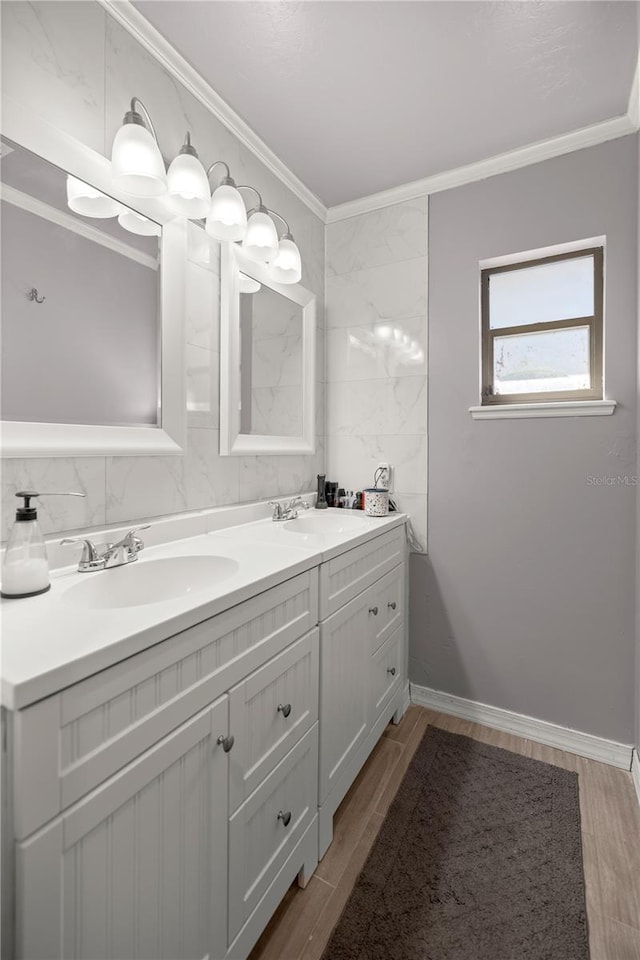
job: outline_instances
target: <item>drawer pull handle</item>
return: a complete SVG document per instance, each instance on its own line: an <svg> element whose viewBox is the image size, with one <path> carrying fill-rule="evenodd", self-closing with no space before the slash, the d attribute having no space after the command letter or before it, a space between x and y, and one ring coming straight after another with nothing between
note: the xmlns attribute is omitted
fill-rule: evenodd
<svg viewBox="0 0 640 960"><path fill-rule="evenodd" d="M287 827L291 820L292 815L290 811L285 812L279 811L277 819L282 821L284 826Z"/></svg>
<svg viewBox="0 0 640 960"><path fill-rule="evenodd" d="M375 616L379 615L378 614L378 607L376 606L372 606L374 607L369 608L369 613L371 613Z"/></svg>
<svg viewBox="0 0 640 960"><path fill-rule="evenodd" d="M234 744L234 736L228 736L220 735L217 740L217 744L222 745L225 753L229 753Z"/></svg>
<svg viewBox="0 0 640 960"><path fill-rule="evenodd" d="M388 608L390 608L393 610L395 610L397 605L395 601L393 601L388 603Z"/></svg>
<svg viewBox="0 0 640 960"><path fill-rule="evenodd" d="M285 704L279 704L277 708L278 712L282 713L285 718L289 717L292 708L290 703Z"/></svg>
<svg viewBox="0 0 640 960"><path fill-rule="evenodd" d="M396 668L394 667L392 667L387 669L387 673L391 674L391 676L395 676L396 674Z"/></svg>

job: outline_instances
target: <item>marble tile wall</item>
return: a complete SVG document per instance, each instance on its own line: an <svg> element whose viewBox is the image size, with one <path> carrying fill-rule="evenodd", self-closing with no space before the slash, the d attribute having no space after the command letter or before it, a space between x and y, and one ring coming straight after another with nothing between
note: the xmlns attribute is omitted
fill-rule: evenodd
<svg viewBox="0 0 640 960"><path fill-rule="evenodd" d="M326 374L327 474L346 488L356 490L372 484L374 471L379 462L389 462L394 468L393 495L400 508L411 515L415 532L426 548L427 511L427 198L423 197L328 225L326 255Z"/></svg>
<svg viewBox="0 0 640 960"><path fill-rule="evenodd" d="M218 452L219 251L213 247L203 259L201 236L191 235L186 321L188 446L184 457L131 457L3 460L1 538L5 540L15 505L12 494L23 485L45 490L75 489L86 492L86 500L55 498L42 501L40 517L44 533L63 532L261 498L315 489L315 477L324 467L324 224L116 21L97 2L5 0L2 4L2 96L19 101L24 108L106 155L132 95L140 97L151 112L165 157L175 156L188 128L203 160L225 159L237 181L255 184L270 205L290 221L303 256L303 284L316 293L318 324L318 444L315 456L220 458Z"/></svg>

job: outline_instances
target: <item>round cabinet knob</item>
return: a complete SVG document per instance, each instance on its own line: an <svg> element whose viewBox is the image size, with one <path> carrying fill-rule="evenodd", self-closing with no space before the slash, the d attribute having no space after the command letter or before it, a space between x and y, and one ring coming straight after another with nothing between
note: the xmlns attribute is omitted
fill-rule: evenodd
<svg viewBox="0 0 640 960"><path fill-rule="evenodd" d="M225 737L224 735L220 735L217 740L217 744L222 746L225 753L229 753L234 744L234 736L229 736Z"/></svg>
<svg viewBox="0 0 640 960"><path fill-rule="evenodd" d="M388 603L388 608L395 610L397 605L395 601L393 601Z"/></svg>
<svg viewBox="0 0 640 960"><path fill-rule="evenodd" d="M292 815L290 811L285 812L279 811L277 819L282 821L284 826L287 827L291 820Z"/></svg>
<svg viewBox="0 0 640 960"><path fill-rule="evenodd" d="M369 608L369 613L371 613L375 616L379 615L378 614L378 607L376 606L372 606L374 607Z"/></svg>
<svg viewBox="0 0 640 960"><path fill-rule="evenodd" d="M394 667L390 667L392 668L388 668L387 672L392 676L395 676L396 674L396 668Z"/></svg>
<svg viewBox="0 0 640 960"><path fill-rule="evenodd" d="M280 713L282 713L285 718L289 717L292 708L290 703L285 704L279 704L276 710Z"/></svg>

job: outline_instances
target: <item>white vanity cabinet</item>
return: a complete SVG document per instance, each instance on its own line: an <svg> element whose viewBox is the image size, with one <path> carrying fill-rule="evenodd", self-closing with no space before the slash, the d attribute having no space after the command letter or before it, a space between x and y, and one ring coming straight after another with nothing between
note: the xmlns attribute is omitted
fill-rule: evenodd
<svg viewBox="0 0 640 960"><path fill-rule="evenodd" d="M295 876L305 883L317 865L317 812L318 570L317 566L8 717L13 758L13 835L15 839L15 955L20 958L87 960L91 957L127 960L244 960Z"/></svg>
<svg viewBox="0 0 640 960"><path fill-rule="evenodd" d="M389 720L402 714L406 673L405 602L405 530L402 524L381 531L356 547L330 551L327 559L223 611L19 710L3 711L4 841L13 855L3 855L3 918L10 918L13 936L4 935L3 955L31 960L245 960L292 881L305 885L331 840L333 813Z"/></svg>
<svg viewBox="0 0 640 960"><path fill-rule="evenodd" d="M403 712L406 671L405 602L405 528L397 528L322 565L320 577L320 738L319 791L319 857L323 856L331 842L333 831L333 815L390 719L399 719Z"/></svg>

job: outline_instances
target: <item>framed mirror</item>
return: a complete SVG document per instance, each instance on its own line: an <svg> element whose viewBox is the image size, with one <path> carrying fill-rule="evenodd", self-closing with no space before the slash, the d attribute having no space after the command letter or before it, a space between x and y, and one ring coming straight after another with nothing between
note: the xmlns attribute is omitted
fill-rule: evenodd
<svg viewBox="0 0 640 960"><path fill-rule="evenodd" d="M0 401L0 452L7 457L97 456L183 453L185 431L183 336L184 290L186 263L186 224L175 220L165 200L131 200L113 189L108 160L39 119L26 116L24 109L10 102L3 106L0 158L2 219L1 376Z"/></svg>
<svg viewBox="0 0 640 960"><path fill-rule="evenodd" d="M316 296L300 284L280 284L270 279L267 266L250 260L236 244L224 244L222 250L221 271L220 455L315 453L315 376Z"/></svg>

